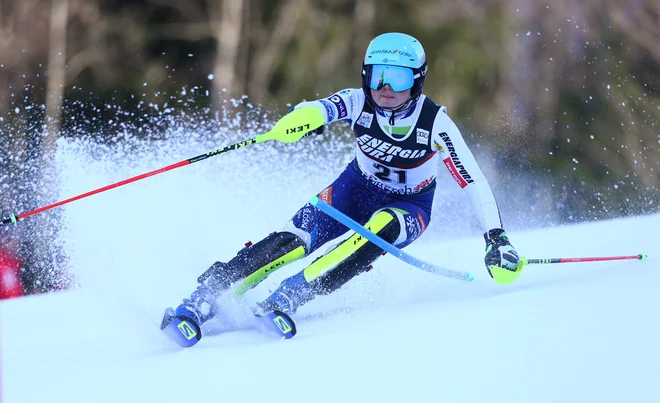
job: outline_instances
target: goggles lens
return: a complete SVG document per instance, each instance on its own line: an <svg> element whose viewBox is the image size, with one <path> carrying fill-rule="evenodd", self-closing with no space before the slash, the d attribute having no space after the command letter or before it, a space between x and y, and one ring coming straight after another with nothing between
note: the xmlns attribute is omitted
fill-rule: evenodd
<svg viewBox="0 0 660 403"><path fill-rule="evenodd" d="M414 84L414 75L412 70L406 67L385 65L372 65L371 79L370 80L369 87L374 90L379 90L383 88L385 84L389 84L395 92L403 91L412 88Z"/></svg>

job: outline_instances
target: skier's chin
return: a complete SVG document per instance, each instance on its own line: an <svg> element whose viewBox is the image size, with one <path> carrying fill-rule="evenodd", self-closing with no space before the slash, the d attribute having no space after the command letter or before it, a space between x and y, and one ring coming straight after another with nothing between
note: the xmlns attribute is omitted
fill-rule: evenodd
<svg viewBox="0 0 660 403"><path fill-rule="evenodd" d="M401 102L396 101L393 97L392 99L386 99L384 103L382 100L378 102L378 106L382 109L388 111L397 111L405 106L410 100L411 99L406 99L405 101Z"/></svg>

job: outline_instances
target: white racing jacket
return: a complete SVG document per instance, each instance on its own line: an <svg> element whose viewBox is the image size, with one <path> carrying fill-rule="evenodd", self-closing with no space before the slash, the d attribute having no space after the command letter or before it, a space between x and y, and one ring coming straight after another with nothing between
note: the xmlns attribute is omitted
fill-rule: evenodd
<svg viewBox="0 0 660 403"><path fill-rule="evenodd" d="M301 102L296 107L315 106L324 114L326 123L343 120L350 124L356 139L356 161L363 175L371 182L386 191L404 195L418 193L435 182L439 158L457 183L467 194L477 215L483 231L502 227L499 211L490 187L455 123L448 117L445 107L439 107L423 94L413 107L394 115L394 125L390 125L391 112L376 111L366 100L362 89L345 89L329 97L309 102Z"/></svg>

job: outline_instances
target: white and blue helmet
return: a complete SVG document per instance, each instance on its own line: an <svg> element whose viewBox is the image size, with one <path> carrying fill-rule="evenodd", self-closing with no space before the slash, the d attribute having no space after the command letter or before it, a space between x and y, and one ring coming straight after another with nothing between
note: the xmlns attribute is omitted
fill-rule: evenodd
<svg viewBox="0 0 660 403"><path fill-rule="evenodd" d="M362 72L362 86L368 101L373 102L370 89L378 90L388 83L394 91L401 91L411 88L411 100L416 100L421 94L427 70L427 64L425 52L420 42L412 36L401 33L385 33L374 38L368 46L363 63Z"/></svg>

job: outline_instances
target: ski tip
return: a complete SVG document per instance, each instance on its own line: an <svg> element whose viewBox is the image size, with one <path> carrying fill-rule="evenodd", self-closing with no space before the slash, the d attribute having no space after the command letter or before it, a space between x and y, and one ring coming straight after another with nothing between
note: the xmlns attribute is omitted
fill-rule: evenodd
<svg viewBox="0 0 660 403"><path fill-rule="evenodd" d="M288 315L275 309L274 311L268 312L259 317L264 320L266 327L271 331L285 339L289 339L296 335L297 331L295 323Z"/></svg>
<svg viewBox="0 0 660 403"><path fill-rule="evenodd" d="M164 330L175 315L173 308L169 307L165 309L165 311L160 327L161 330Z"/></svg>
<svg viewBox="0 0 660 403"><path fill-rule="evenodd" d="M474 281L475 278L473 274L472 273L468 273L468 275L466 279L467 282L471 282Z"/></svg>
<svg viewBox="0 0 660 403"><path fill-rule="evenodd" d="M642 253L637 256L639 256L639 260L643 260L647 259L648 256L645 254Z"/></svg>
<svg viewBox="0 0 660 403"><path fill-rule="evenodd" d="M202 333L200 328L195 321L188 317L175 315L175 311L171 308L167 308L161 324L161 330L173 341L181 347L190 347L196 344L202 338Z"/></svg>

